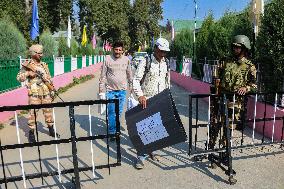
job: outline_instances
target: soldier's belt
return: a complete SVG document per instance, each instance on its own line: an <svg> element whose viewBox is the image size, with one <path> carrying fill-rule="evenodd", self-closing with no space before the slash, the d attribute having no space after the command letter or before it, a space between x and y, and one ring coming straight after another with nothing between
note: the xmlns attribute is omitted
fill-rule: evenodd
<svg viewBox="0 0 284 189"><path fill-rule="evenodd" d="M29 97L39 98L43 98L50 97L50 95L35 95L31 94L33 95L29 95Z"/></svg>

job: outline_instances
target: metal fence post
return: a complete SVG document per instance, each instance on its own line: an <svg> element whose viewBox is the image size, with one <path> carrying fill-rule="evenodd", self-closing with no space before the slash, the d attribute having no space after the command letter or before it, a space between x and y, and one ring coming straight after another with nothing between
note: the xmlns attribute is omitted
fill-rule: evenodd
<svg viewBox="0 0 284 189"><path fill-rule="evenodd" d="M115 138L116 136L117 150L117 163L121 164L119 163L121 163L121 158L120 143L120 132L121 134L120 127L120 122L119 107L119 100L115 100L115 107L116 123L116 134Z"/></svg>
<svg viewBox="0 0 284 189"><path fill-rule="evenodd" d="M189 96L189 138L188 136L189 140L189 149L188 154L191 155L192 147L192 98L193 97Z"/></svg>
<svg viewBox="0 0 284 189"><path fill-rule="evenodd" d="M77 153L76 140L75 125L74 110L74 106L69 106L69 110L70 124L71 140L72 144L72 149L73 163L74 169L75 181L74 179L76 189L81 189L80 182L79 170L78 165L78 158Z"/></svg>

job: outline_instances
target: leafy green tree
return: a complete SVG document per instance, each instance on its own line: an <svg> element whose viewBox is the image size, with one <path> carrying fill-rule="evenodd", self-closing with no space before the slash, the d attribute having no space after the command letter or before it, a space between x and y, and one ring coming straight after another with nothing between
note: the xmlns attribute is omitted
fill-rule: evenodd
<svg viewBox="0 0 284 189"><path fill-rule="evenodd" d="M130 2L127 0L115 1L111 1L97 0L95 4L93 0L79 0L78 4L80 9L79 14L81 33L85 24L87 27L87 31L88 39L91 39L91 37L95 31L101 36L103 40L107 40L112 43L113 41L120 40L124 42L128 47L130 43L130 38L128 35L128 15L130 8Z"/></svg>
<svg viewBox="0 0 284 189"><path fill-rule="evenodd" d="M257 49L257 60L261 65L262 68L261 71L262 80L264 84L264 89L268 91L272 91L283 90L284 70L284 38L283 40L284 32L284 0L272 0L266 4L265 9L265 13L263 17L259 35L257 39L256 45Z"/></svg>
<svg viewBox="0 0 284 189"><path fill-rule="evenodd" d="M250 18L250 7L248 7L240 13L236 15L236 20L234 25L234 29L232 33L232 36L239 35L244 35L248 36L252 41L253 37L253 29L252 24Z"/></svg>
<svg viewBox="0 0 284 189"><path fill-rule="evenodd" d="M71 40L71 55L74 56L79 55L79 48L80 48L78 43L73 37Z"/></svg>
<svg viewBox="0 0 284 189"><path fill-rule="evenodd" d="M202 25L199 32L198 33L196 39L196 51L197 59L203 59L203 58L208 56L209 52L208 54L209 49L208 46L210 43L209 38L208 40L209 32L214 24L214 20L213 15L211 12L206 18L202 24Z"/></svg>
<svg viewBox="0 0 284 189"><path fill-rule="evenodd" d="M87 47L81 47L82 51L82 55L87 55L88 56L93 54L92 44L89 43L85 46Z"/></svg>
<svg viewBox="0 0 284 189"><path fill-rule="evenodd" d="M183 56L189 57L193 57L193 35L191 30L183 30L176 36L174 41L171 46L171 55L175 57L177 57L177 71L180 72L182 71L182 64Z"/></svg>
<svg viewBox="0 0 284 189"><path fill-rule="evenodd" d="M51 32L48 30L45 31L41 34L39 40L41 45L42 43L43 47L43 53L44 57L52 57L53 55L57 56L58 52L58 44L54 38L52 36Z"/></svg>
<svg viewBox="0 0 284 189"><path fill-rule="evenodd" d="M55 1L47 0L39 0L38 3L38 9L40 21L39 20L40 28L40 33L49 28L51 32L57 31L59 29L60 21L61 21L67 24L68 15L72 15L73 9L72 10L73 4L73 0L59 0ZM27 40L31 45L30 36L30 28L32 12L32 0L1 0L0 3L1 12L0 13L0 18L6 15L11 18L11 20L15 23L18 28L24 35Z"/></svg>
<svg viewBox="0 0 284 189"><path fill-rule="evenodd" d="M1 20L0 21L0 55L1 59L14 59L20 56L26 57L26 47L27 49L26 41L23 35L13 23L7 19L3 19Z"/></svg>
<svg viewBox="0 0 284 189"><path fill-rule="evenodd" d="M60 56L64 56L62 55L66 56L70 56L70 50L67 45L67 41L66 38L62 37L59 38L59 42L58 55Z"/></svg>
<svg viewBox="0 0 284 189"><path fill-rule="evenodd" d="M21 0L13 0L15 1L7 0L1 0L0 3L0 10L1 8L0 15L0 19L4 19L5 17L9 17L9 18L17 27L24 35L26 39L28 39L29 33L30 17L31 19L30 9L26 9L21 7L26 7L25 1Z"/></svg>
<svg viewBox="0 0 284 189"><path fill-rule="evenodd" d="M160 29L158 23L158 21L162 19L162 10L161 6L162 0L154 0L150 1L144 0L136 0L134 3L129 19L129 26L130 30L129 35L131 38L132 45L138 47L138 46L143 44L145 40L148 44L151 44L151 41L152 37L157 37L159 34Z"/></svg>
<svg viewBox="0 0 284 189"><path fill-rule="evenodd" d="M230 55L230 47L231 33L229 33L229 29L224 27L219 23L215 23L209 31L208 38L208 39L210 42L207 46L207 58L212 59L221 59Z"/></svg>

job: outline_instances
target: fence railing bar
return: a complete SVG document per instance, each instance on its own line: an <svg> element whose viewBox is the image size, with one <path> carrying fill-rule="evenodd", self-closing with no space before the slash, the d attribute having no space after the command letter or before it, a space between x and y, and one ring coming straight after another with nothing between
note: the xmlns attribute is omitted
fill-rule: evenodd
<svg viewBox="0 0 284 189"><path fill-rule="evenodd" d="M208 99L208 117L207 132L207 137L206 150L210 149L209 148L209 143L210 137L209 139L210 135L209 137L210 133L209 135L210 131L210 127L211 119L211 103L210 105L211 101L211 96L209 96Z"/></svg>
<svg viewBox="0 0 284 189"><path fill-rule="evenodd" d="M121 163L113 163L109 165L99 165L95 166L95 169L104 169L109 167L114 167L121 166ZM19 181L23 180L22 176L13 176L11 177L7 177L6 180L7 183L12 182ZM41 178L41 174L39 173L36 173L32 174L26 174L25 176L27 180L30 179ZM59 174L58 171L52 171L48 172L44 172L42 173L43 177L54 176L55 176ZM88 166L90 167L80 167L78 168L79 172L87 171L91 171L93 169L92 166ZM67 169L61 170L61 174L67 174L74 173L74 168L69 168L71 169ZM0 184L6 183L4 178L0 178Z"/></svg>
<svg viewBox="0 0 284 189"><path fill-rule="evenodd" d="M106 115L105 113L106 119L106 124L107 128L106 126L107 138L107 156L108 156L107 160L107 164L110 165L110 156L109 141L109 135L110 137L109 130L109 126L108 113L109 115L108 110L108 108L109 104L105 105L107 106L106 109ZM108 171L110 176L110 166L108 166Z"/></svg>
<svg viewBox="0 0 284 189"><path fill-rule="evenodd" d="M265 102L264 107L265 105L264 116L263 126L262 135L262 143L264 143L264 141L265 135L264 135L266 124L266 117L267 103L265 99ZM266 99L266 96L263 97Z"/></svg>
<svg viewBox="0 0 284 189"><path fill-rule="evenodd" d="M255 97L254 110L253 125L253 129L252 133L253 131L252 136L252 143L254 143L255 133L256 119L256 109L257 105L256 107L257 103L257 99L258 99L257 93Z"/></svg>
<svg viewBox="0 0 284 189"><path fill-rule="evenodd" d="M196 121L195 119L196 125L198 125L198 105L199 103L198 102L199 98L196 98L196 102L195 106L196 104L195 111L196 109L195 117ZM197 144L196 140L197 141L198 128L196 126L195 135L195 147L194 145L196 151Z"/></svg>
<svg viewBox="0 0 284 189"><path fill-rule="evenodd" d="M37 114L35 109L33 109L34 117L35 124L36 136L36 141L39 141L38 129L37 118ZM42 166L41 155L40 146L37 146L38 154L40 169L40 173L42 173ZM42 175L41 179L42 181L42 185L44 184L43 177Z"/></svg>
<svg viewBox="0 0 284 189"><path fill-rule="evenodd" d="M281 143L283 141L284 129L284 118L283 116L282 127L281 139Z"/></svg>
<svg viewBox="0 0 284 189"><path fill-rule="evenodd" d="M4 177L5 187L7 189L7 181L5 168L4 159L3 152L2 148L0 148L1 158L1 162L3 174ZM2 146L2 143L0 138L0 146Z"/></svg>
<svg viewBox="0 0 284 189"><path fill-rule="evenodd" d="M22 150L20 147L19 152L21 165L22 177L23 182L24 186L24 188L28 188L26 186L26 181L24 167L22 154ZM15 111L14 113L16 122L16 125L17 139L19 145L21 142L19 132L19 128L18 121L17 112Z"/></svg>
<svg viewBox="0 0 284 189"><path fill-rule="evenodd" d="M188 106L189 110L188 108L189 120L189 138L188 136L189 140L189 146L188 155L191 155L192 147L192 131L193 127L192 120L192 98L194 97L190 96L189 97L189 108Z"/></svg>
<svg viewBox="0 0 284 189"><path fill-rule="evenodd" d="M235 100L236 96L234 93L233 98L233 102L232 117L231 126L232 130L231 128L231 134L233 138L234 134L234 124L235 118L234 120L235 116L234 117L235 113L235 105L236 101L235 103L236 99ZM230 140L231 148L233 146L233 142L231 141Z"/></svg>
<svg viewBox="0 0 284 189"><path fill-rule="evenodd" d="M74 110L74 106L69 106L69 111L70 125L71 139L72 149L73 163L74 169L75 183L75 188L77 189L81 189L79 173L78 166L78 161L77 150L76 141L75 124Z"/></svg>
<svg viewBox="0 0 284 189"><path fill-rule="evenodd" d="M7 150L21 148L29 147L40 146L44 146L54 144L64 144L69 143L73 140L70 138L66 138L68 139L62 139L46 141L42 141L33 143L25 143L21 144L7 145L1 146L2 150ZM97 135L95 136L79 137L75 139L76 142L83 141L99 139L106 139L107 137L107 135ZM110 137L115 135L109 135Z"/></svg>
<svg viewBox="0 0 284 189"><path fill-rule="evenodd" d="M119 138L120 132L120 125L121 127L120 123L119 106L119 101L115 101L115 115L119 115L119 116L116 116L116 132L115 136L117 147L117 163L120 163L121 162L121 158L120 143L120 136Z"/></svg>
<svg viewBox="0 0 284 189"><path fill-rule="evenodd" d="M60 162L59 157L58 144L55 144L56 152L56 156L57 166L58 172L59 174L58 175L60 184L62 181L61 177ZM55 140L58 140L57 135L57 129L56 122L55 111L53 107L52 111L53 111L54 127L55 136Z"/></svg>
<svg viewBox="0 0 284 189"><path fill-rule="evenodd" d="M25 110L36 109L49 108L62 107L73 106L90 105L100 104L115 103L116 99L110 99L106 100L89 100L85 101L67 102L59 102L47 104L30 105L26 105L8 106L4 106L0 107L0 112L8 111Z"/></svg>
<svg viewBox="0 0 284 189"><path fill-rule="evenodd" d="M273 142L274 140L274 135L275 125L275 121L277 106L277 101L278 97L276 92L275 97L274 112L273 116L273 120L272 133L271 141Z"/></svg>
<svg viewBox="0 0 284 189"><path fill-rule="evenodd" d="M95 170L94 157L93 146L93 142L91 139L90 144L91 155L92 169L92 173L94 178L96 178ZM93 136L92 131L92 126L91 111L91 107L89 104L88 108L89 120L89 136Z"/></svg>

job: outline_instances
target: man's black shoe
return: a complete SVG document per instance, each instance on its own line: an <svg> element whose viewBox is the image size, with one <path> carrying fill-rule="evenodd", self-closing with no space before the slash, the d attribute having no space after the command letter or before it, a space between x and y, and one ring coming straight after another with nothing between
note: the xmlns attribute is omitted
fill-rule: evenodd
<svg viewBox="0 0 284 189"><path fill-rule="evenodd" d="M49 135L53 137L55 137L55 132L53 126L49 127L48 126L49 131ZM60 138L60 136L57 132L56 134L57 138Z"/></svg>
<svg viewBox="0 0 284 189"><path fill-rule="evenodd" d="M34 130L29 130L29 142L32 143L36 142L34 132Z"/></svg>

